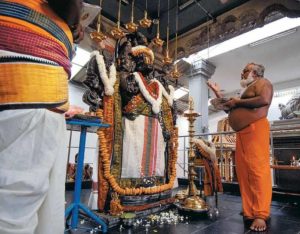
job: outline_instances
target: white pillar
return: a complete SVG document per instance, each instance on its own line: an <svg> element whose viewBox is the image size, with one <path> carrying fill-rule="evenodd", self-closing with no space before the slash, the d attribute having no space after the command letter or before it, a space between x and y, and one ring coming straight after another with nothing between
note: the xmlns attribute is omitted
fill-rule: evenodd
<svg viewBox="0 0 300 234"><path fill-rule="evenodd" d="M202 115L196 119L195 124L195 134L203 133L208 131L208 87L206 83L211 77L214 73L216 68L213 64L206 60L201 59L196 61L192 64L192 73L189 78L189 95L193 98L194 102L194 110Z"/></svg>

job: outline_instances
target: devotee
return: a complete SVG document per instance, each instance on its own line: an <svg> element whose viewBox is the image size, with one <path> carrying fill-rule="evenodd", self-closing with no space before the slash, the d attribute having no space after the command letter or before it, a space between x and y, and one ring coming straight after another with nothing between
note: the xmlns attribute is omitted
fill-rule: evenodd
<svg viewBox="0 0 300 234"><path fill-rule="evenodd" d="M43 234L52 233L59 234L64 232L65 177L67 158L66 125L63 113L68 109L68 78L71 72L71 65L70 60L73 53L73 40L77 42L83 38L83 31L79 24L81 4L80 0L19 0L1 1L0 7L0 127L0 234L27 234L38 233Z"/></svg>
<svg viewBox="0 0 300 234"><path fill-rule="evenodd" d="M266 117L273 97L273 87L269 80L264 78L264 66L253 63L248 63L242 72L240 84L245 89L240 98L233 97L223 103L224 109L229 112L229 124L236 132L236 170L242 199L243 215L246 226L255 231L265 231L267 228L267 222L270 216L270 208L272 192L269 157L269 123ZM220 90L217 84L209 81L208 85L215 93L218 98L222 97Z"/></svg>

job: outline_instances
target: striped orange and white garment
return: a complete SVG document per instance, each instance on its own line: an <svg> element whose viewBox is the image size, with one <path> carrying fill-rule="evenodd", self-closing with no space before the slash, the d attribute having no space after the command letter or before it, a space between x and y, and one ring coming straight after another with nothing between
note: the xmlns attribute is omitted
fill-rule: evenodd
<svg viewBox="0 0 300 234"><path fill-rule="evenodd" d="M163 137L161 126L158 119L142 115L140 115L134 121L126 119L128 118L123 118L124 127L123 144L122 169L121 178L137 178L153 176L164 176L165 164L165 152L166 144Z"/></svg>
<svg viewBox="0 0 300 234"><path fill-rule="evenodd" d="M6 1L0 0L0 7L0 92L0 110L10 109L39 108L57 108L68 103L68 85L67 81L70 74L72 50L72 34L67 24L60 18L53 11L44 0L14 0ZM64 106L61 111L67 110L67 106Z"/></svg>

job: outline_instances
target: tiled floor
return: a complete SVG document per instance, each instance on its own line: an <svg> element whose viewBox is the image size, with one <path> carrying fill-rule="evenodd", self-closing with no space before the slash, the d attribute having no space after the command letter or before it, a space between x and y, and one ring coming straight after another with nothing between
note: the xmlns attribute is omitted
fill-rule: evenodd
<svg viewBox="0 0 300 234"><path fill-rule="evenodd" d="M242 217L240 214L241 208L241 197L229 194L223 194L219 196L219 208L220 214L218 218L213 220L206 217L190 220L175 224L171 224L155 225L146 229L143 225L136 228L124 228L120 229L119 226L115 228L110 229L108 233L115 234L119 233L126 234L142 234L146 233L157 234L207 234L231 234L252 233L256 233L245 229L243 224ZM272 219L270 227L266 233L279 234L300 234L300 204L294 200L295 201L277 201L272 201L271 212ZM82 200L84 203L88 200L89 190L83 190L82 195ZM78 234L85 233L91 233L91 229L89 230L80 230L65 232L68 233L74 233ZM72 193L67 191L67 201L71 201Z"/></svg>

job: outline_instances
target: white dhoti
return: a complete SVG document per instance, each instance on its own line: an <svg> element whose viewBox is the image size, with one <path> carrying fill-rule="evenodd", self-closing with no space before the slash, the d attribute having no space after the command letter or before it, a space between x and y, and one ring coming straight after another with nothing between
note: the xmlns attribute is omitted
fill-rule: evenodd
<svg viewBox="0 0 300 234"><path fill-rule="evenodd" d="M121 178L137 178L153 176L165 176L165 152L166 144L163 137L161 125L157 119L141 115L134 120L130 120L123 118L124 127L122 163L122 169Z"/></svg>
<svg viewBox="0 0 300 234"><path fill-rule="evenodd" d="M44 109L30 109L26 110L9 110L0 112L0 234L54 234L60 234L64 233L64 214L65 192L65 179L67 155L67 143L66 126L64 116Z"/></svg>

